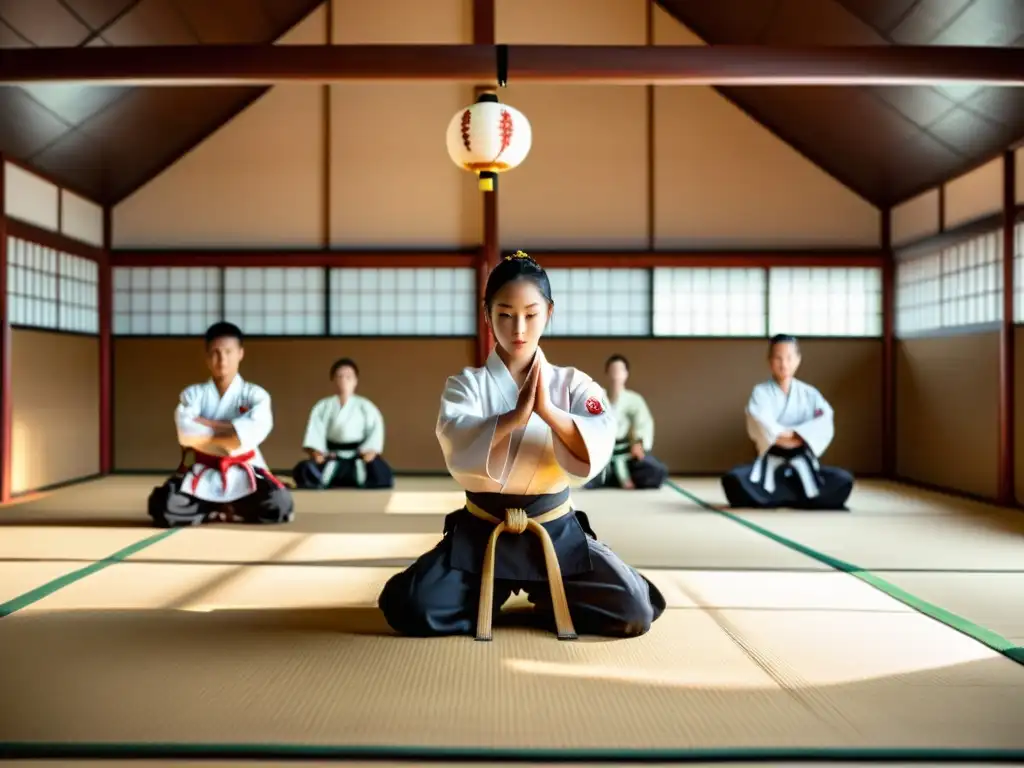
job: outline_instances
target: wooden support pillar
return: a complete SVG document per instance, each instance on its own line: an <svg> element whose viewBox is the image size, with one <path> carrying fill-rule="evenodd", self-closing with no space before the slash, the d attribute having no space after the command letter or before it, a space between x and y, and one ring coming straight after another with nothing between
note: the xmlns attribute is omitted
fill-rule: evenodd
<svg viewBox="0 0 1024 768"><path fill-rule="evenodd" d="M0 153L0 503L6 503L12 499L12 452L13 416L11 346L12 337L9 319L7 227L5 192L5 171L6 165L4 156Z"/></svg>
<svg viewBox="0 0 1024 768"><path fill-rule="evenodd" d="M100 407L99 443L100 473L105 475L111 473L113 466L113 391L112 320L113 314L112 307L113 299L111 253L112 231L112 220L111 209L108 205L104 208L103 221L103 255L98 267L98 281L99 385Z"/></svg>
<svg viewBox="0 0 1024 768"><path fill-rule="evenodd" d="M479 366L484 365L493 348L494 339L485 321L482 304L486 282L489 274L500 258L498 199L500 184L496 177L492 191L479 193L482 197L482 243L475 261L477 275L478 299L476 362ZM496 40L495 9L495 0L473 0L473 42L477 45L494 45ZM474 91L474 99L478 98L483 90L491 90L495 86L477 86Z"/></svg>
<svg viewBox="0 0 1024 768"><path fill-rule="evenodd" d="M1004 153L1003 194L1003 269L1002 273L1003 293L1001 330L1000 336L999 435L998 499L1001 504L1012 506L1016 504L1015 483L1015 403L1014 399L1015 379L1014 270L1016 210L1016 181L1015 154L1012 149Z"/></svg>
<svg viewBox="0 0 1024 768"><path fill-rule="evenodd" d="M882 324L883 328L882 369L882 470L885 477L894 478L896 474L896 465L895 356L895 321L896 303L895 298L896 268L891 239L891 209L887 208L882 210L881 229L881 243L883 254L882 283Z"/></svg>
<svg viewBox="0 0 1024 768"><path fill-rule="evenodd" d="M482 304L486 282L490 272L500 259L500 244L498 226L498 196L499 184L496 178L493 191L482 193L483 197L483 245L481 246L477 262L478 294L481 304L481 310L478 316L477 341L477 364L483 366L494 347L494 339L484 319Z"/></svg>

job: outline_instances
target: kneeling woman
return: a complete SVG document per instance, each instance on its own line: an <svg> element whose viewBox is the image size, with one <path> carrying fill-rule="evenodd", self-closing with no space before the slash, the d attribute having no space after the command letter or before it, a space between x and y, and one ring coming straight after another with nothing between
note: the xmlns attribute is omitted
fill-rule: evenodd
<svg viewBox="0 0 1024 768"><path fill-rule="evenodd" d="M666 606L660 591L597 539L584 513L572 507L569 487L580 487L610 462L617 426L601 387L579 369L549 365L537 344L554 308L548 276L536 262L520 252L502 261L490 274L485 290L484 310L497 344L483 368L469 368L446 381L436 431L450 474L466 491L466 506L448 515L442 541L386 584L378 602L389 624L400 633L419 637L476 633L477 639L490 639L492 620L511 593L524 591L538 613L553 621L561 640L584 634L624 637L644 634Z"/></svg>

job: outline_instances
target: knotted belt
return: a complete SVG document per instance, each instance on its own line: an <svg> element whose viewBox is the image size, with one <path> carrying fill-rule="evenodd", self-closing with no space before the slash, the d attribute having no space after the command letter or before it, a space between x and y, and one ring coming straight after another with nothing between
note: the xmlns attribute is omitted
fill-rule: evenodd
<svg viewBox="0 0 1024 768"><path fill-rule="evenodd" d="M482 567L476 639L490 641L492 636L496 549L498 538L504 533L522 534L529 529L540 539L543 551L558 638L564 640L577 639L570 612L559 563L553 541L542 524L556 520L572 512L571 502L567 500L553 509L531 518L523 508L506 508L504 520L497 518L467 499L465 507L473 516L496 525L489 537Z"/></svg>
<svg viewBox="0 0 1024 768"><path fill-rule="evenodd" d="M255 492L257 488L255 468L249 463L255 458L255 451L249 451L242 454L225 456L213 456L193 450L194 463L201 465L202 469L194 473L190 490L195 491L202 476L209 471L217 472L221 476L223 488L227 490L227 472L229 468L236 466L241 467L249 476L251 490ZM277 488L284 488L283 484L267 469L260 468L260 473L273 485Z"/></svg>

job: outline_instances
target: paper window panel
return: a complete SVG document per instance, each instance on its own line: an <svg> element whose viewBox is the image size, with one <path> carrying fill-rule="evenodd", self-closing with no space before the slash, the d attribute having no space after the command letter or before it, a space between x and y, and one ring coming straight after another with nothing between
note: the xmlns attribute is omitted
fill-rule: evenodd
<svg viewBox="0 0 1024 768"><path fill-rule="evenodd" d="M477 290L474 270L470 268L331 268L330 273L330 334L338 336L476 336Z"/></svg>
<svg viewBox="0 0 1024 768"><path fill-rule="evenodd" d="M940 328L942 324L942 257L940 252L896 263L896 305L895 328L897 335L906 335L924 332Z"/></svg>
<svg viewBox="0 0 1024 768"><path fill-rule="evenodd" d="M785 334L808 337L880 337L882 333L882 276L880 268L809 267L805 268L770 268L768 278L768 335Z"/></svg>
<svg viewBox="0 0 1024 768"><path fill-rule="evenodd" d="M62 330L96 335L99 331L99 266L93 261L69 254L60 253L59 260L58 326Z"/></svg>
<svg viewBox="0 0 1024 768"><path fill-rule="evenodd" d="M947 327L957 327L991 323L1000 321L1002 317L1002 232L993 232L960 243L942 251L942 267L943 273L941 298L942 312L942 326Z"/></svg>
<svg viewBox="0 0 1024 768"><path fill-rule="evenodd" d="M1016 223L1014 235L1014 322L1018 324L1024 323L1024 221Z"/></svg>
<svg viewBox="0 0 1024 768"><path fill-rule="evenodd" d="M8 238L8 322L12 325L51 329L58 328L58 279L59 253L52 249L17 238Z"/></svg>
<svg viewBox="0 0 1024 768"><path fill-rule="evenodd" d="M246 335L286 336L303 335L325 335L325 269L315 267L294 267L290 268L227 268L224 272L224 315L226 320L239 326Z"/></svg>
<svg viewBox="0 0 1024 768"><path fill-rule="evenodd" d="M567 268L555 268L547 271L551 285L556 308L545 335L556 337L583 336L649 336L651 327L651 272L645 269Z"/></svg>
<svg viewBox="0 0 1024 768"><path fill-rule="evenodd" d="M113 270L113 331L115 335L178 335L191 336L202 335L210 325L222 319L221 296L221 269L214 267L120 267Z"/></svg>
<svg viewBox="0 0 1024 768"><path fill-rule="evenodd" d="M766 281L765 270L760 268L703 268L674 267L655 269L653 273L653 335L658 336L707 337L750 337L764 336L766 328Z"/></svg>

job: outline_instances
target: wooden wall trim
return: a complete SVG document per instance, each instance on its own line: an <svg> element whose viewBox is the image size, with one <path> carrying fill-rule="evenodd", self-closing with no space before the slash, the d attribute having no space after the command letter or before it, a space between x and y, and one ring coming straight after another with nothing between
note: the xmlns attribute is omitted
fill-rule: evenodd
<svg viewBox="0 0 1024 768"><path fill-rule="evenodd" d="M5 156L0 153L0 504L9 502L11 498L12 478L12 440L13 420L11 346L12 337L8 311L7 218L5 214Z"/></svg>
<svg viewBox="0 0 1024 768"><path fill-rule="evenodd" d="M1015 481L1015 369L1014 286L1015 260L1015 228L1017 216L1016 191L1016 154L1011 150L1003 154L1003 295L1002 318L1000 333L999 380L999 447L998 496L1000 503L1011 506L1016 504Z"/></svg>
<svg viewBox="0 0 1024 768"><path fill-rule="evenodd" d="M707 268L719 267L734 268L808 267L882 267L884 263L884 252L880 249L856 252L842 251L743 252L729 251L683 252L561 253L529 251L531 255L544 267L558 268L631 268L684 267Z"/></svg>
<svg viewBox="0 0 1024 768"><path fill-rule="evenodd" d="M16 238L69 254L81 257L95 262L102 265L106 261L107 255L105 250L74 239L60 233L48 230L16 219L7 218L7 235Z"/></svg>
<svg viewBox="0 0 1024 768"><path fill-rule="evenodd" d="M233 250L155 251L111 251L108 256L112 267L300 267L377 268L453 267L474 268L479 266L482 247L467 251L393 251L389 252L319 251L237 251ZM562 268L744 267L882 267L885 261L884 249L842 250L814 249L810 250L776 251L613 252L529 251L543 267ZM485 226L494 227L493 240L499 237L496 206L490 224L485 214ZM495 265L503 253L497 250L490 263Z"/></svg>
<svg viewBox="0 0 1024 768"><path fill-rule="evenodd" d="M207 250L185 251L112 251L109 256L112 267L338 267L403 268L426 267L474 267L478 248L471 251L457 251L439 252L431 251L363 252L329 251L228 251Z"/></svg>
<svg viewBox="0 0 1024 768"><path fill-rule="evenodd" d="M882 410L883 474L887 477L894 477L896 473L896 463L897 447L895 402L896 398L895 329L895 264L891 244L891 208L883 211L881 239L884 255L884 262L882 272L882 309L883 331L882 370Z"/></svg>

